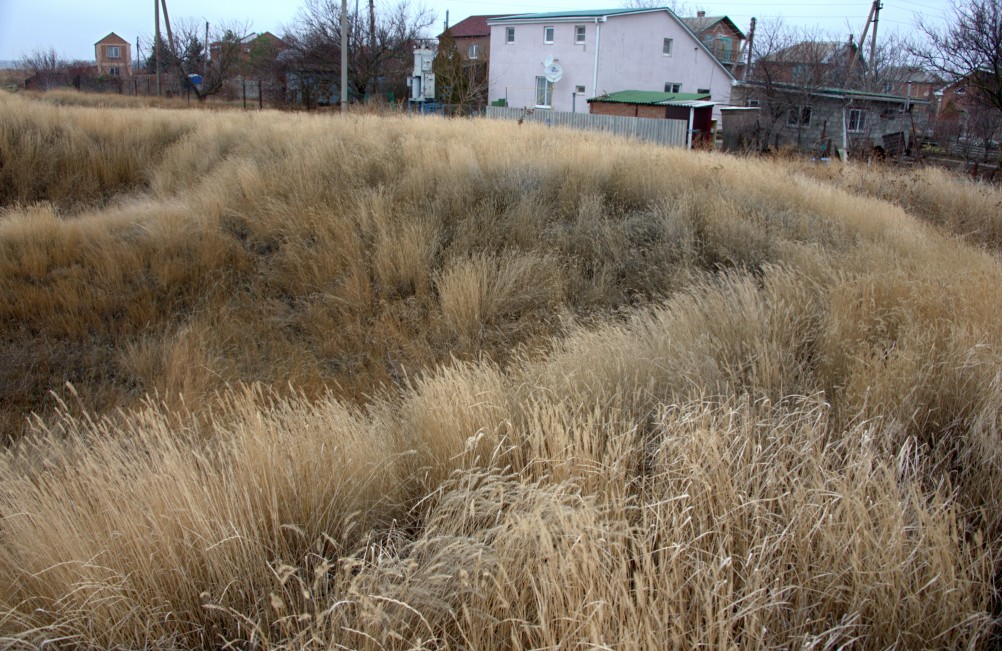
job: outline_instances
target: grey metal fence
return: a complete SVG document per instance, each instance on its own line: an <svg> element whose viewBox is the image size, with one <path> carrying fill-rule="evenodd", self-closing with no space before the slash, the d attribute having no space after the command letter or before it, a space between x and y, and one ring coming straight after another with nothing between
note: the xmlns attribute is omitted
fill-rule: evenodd
<svg viewBox="0 0 1002 651"><path fill-rule="evenodd" d="M527 109L508 107L488 106L485 113L486 117L494 119L521 120L586 130L607 132L617 135L636 138L667 146L686 147L688 126L687 121L600 115L581 113L558 112L547 109Z"/></svg>

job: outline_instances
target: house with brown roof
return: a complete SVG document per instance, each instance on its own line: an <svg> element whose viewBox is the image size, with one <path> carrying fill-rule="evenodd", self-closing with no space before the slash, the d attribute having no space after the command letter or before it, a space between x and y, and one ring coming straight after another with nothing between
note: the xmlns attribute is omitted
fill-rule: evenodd
<svg viewBox="0 0 1002 651"><path fill-rule="evenodd" d="M131 65L131 44L113 32L96 42L95 47L96 71L98 76L113 76L123 78L131 77L132 72Z"/></svg>
<svg viewBox="0 0 1002 651"><path fill-rule="evenodd" d="M496 14L494 15L480 15L470 16L447 29L455 41L456 47L464 61L482 61L486 63L489 59L490 37L490 28L487 20L504 17L510 14ZM440 39L444 36L444 32L439 35Z"/></svg>
<svg viewBox="0 0 1002 651"><path fill-rule="evenodd" d="M681 19L685 24L720 62L733 72L735 67L741 63L741 56L746 36L728 16L707 16L705 11L698 11L696 17L685 17Z"/></svg>

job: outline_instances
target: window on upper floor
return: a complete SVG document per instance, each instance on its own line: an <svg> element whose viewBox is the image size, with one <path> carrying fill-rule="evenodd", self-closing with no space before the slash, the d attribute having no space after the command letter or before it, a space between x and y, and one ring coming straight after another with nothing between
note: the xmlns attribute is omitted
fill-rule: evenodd
<svg viewBox="0 0 1002 651"><path fill-rule="evenodd" d="M121 50L120 46L110 46L110 45L106 47L106 54L107 58L114 59L121 58Z"/></svg>
<svg viewBox="0 0 1002 651"><path fill-rule="evenodd" d="M673 39L667 37L663 39L663 56L672 56L673 44Z"/></svg>
<svg viewBox="0 0 1002 651"><path fill-rule="evenodd" d="M506 43L511 44L515 42L515 27L506 27Z"/></svg>
<svg viewBox="0 0 1002 651"><path fill-rule="evenodd" d="M732 59L732 51L733 43L731 38L725 37L717 37L718 44L719 60L724 63L730 63Z"/></svg>
<svg viewBox="0 0 1002 651"><path fill-rule="evenodd" d="M544 43L548 44L552 44L554 41L555 28L552 26L544 26Z"/></svg>
<svg viewBox="0 0 1002 651"><path fill-rule="evenodd" d="M469 45L468 50L468 59L474 60L479 58L479 45L475 43Z"/></svg>
<svg viewBox="0 0 1002 651"><path fill-rule="evenodd" d="M586 25L577 25L575 28L575 44L585 44L586 40Z"/></svg>
<svg viewBox="0 0 1002 651"><path fill-rule="evenodd" d="M667 82L664 87L664 92L669 93L679 93L681 88L681 83Z"/></svg>
<svg viewBox="0 0 1002 651"><path fill-rule="evenodd" d="M584 94L587 88L583 85L578 85L576 86L575 87L575 92L579 94Z"/></svg>

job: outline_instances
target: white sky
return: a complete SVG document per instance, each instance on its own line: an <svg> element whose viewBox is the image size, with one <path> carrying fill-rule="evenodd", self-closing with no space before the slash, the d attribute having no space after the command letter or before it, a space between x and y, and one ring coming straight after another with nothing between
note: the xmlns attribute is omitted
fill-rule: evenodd
<svg viewBox="0 0 1002 651"><path fill-rule="evenodd" d="M66 59L93 60L93 44L112 31L134 43L138 35L147 38L153 33L153 0L0 0L0 61L13 61L36 49L52 46ZM791 25L817 27L827 33L847 37L850 31L859 36L872 4L869 0L687 0L681 5L694 14L696 9L705 9L709 15L727 15L746 33L751 16L756 16L760 22L779 17ZM167 0L172 22L184 18L211 22L248 23L252 32L271 31L281 36L284 26L291 24L302 6L302 0ZM451 25L473 14L542 12L559 10L617 8L623 5L622 0L519 0L512 2L469 0L412 0L412 5L429 8L438 17L429 37L440 32L448 9ZM927 19L938 20L947 14L950 0L883 0L878 35L896 31L903 34L912 33L919 13ZM377 0L377 5L395 0Z"/></svg>

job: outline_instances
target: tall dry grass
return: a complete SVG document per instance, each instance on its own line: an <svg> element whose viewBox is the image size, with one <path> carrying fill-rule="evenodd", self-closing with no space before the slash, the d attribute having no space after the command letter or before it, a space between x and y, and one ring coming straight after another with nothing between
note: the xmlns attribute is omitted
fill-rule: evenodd
<svg viewBox="0 0 1002 651"><path fill-rule="evenodd" d="M158 156L137 160L133 180L77 197L54 177L21 198L26 170L0 168L5 210L0 222L0 272L4 411L10 442L0 458L0 635L9 646L344 648L598 648L987 647L992 643L1002 527L1000 268L988 227L963 232L929 216L965 192L945 176L922 210L755 161L661 149L527 125L428 119L104 110L105 122L165 137ZM0 96L10 123L89 136L50 149L55 164L69 170L105 146L89 109L56 108ZM12 155L31 144L0 130L2 161L39 161ZM991 219L984 209L964 217L970 224Z"/></svg>

